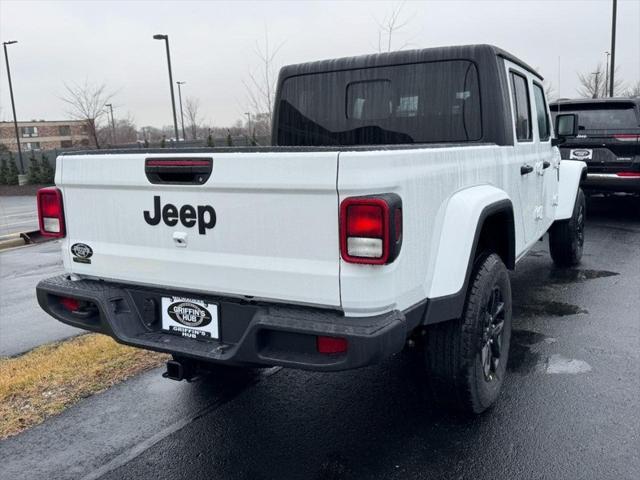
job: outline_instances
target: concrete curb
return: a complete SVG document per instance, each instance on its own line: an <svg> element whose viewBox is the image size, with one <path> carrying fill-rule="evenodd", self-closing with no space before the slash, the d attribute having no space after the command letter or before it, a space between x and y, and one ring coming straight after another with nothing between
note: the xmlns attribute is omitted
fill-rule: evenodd
<svg viewBox="0 0 640 480"><path fill-rule="evenodd" d="M35 230L27 232L10 234L8 235L0 236L0 251L6 249L22 246L28 244L37 243L43 240L39 230Z"/></svg>

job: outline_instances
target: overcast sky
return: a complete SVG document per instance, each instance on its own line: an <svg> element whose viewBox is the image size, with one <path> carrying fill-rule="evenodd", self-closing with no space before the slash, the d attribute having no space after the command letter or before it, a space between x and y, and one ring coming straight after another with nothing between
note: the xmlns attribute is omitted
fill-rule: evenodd
<svg viewBox="0 0 640 480"><path fill-rule="evenodd" d="M117 93L113 100L116 117L130 114L139 126L149 125L160 126L172 123L164 44L151 38L156 32L170 35L174 80L185 80L184 96L200 98L203 119L207 124L222 126L232 123L247 111L247 96L243 82L256 67L255 44L263 40L266 27L273 46L283 44L276 58L277 66L313 60L370 53L377 51L377 20L382 20L398 2L308 2L120 1L102 2L24 1L0 0L0 40L19 40L9 47L18 120L68 118L67 109L61 99L65 82L84 81L106 84ZM414 48L462 44L490 43L504 48L540 70L562 98L576 96L577 72L591 72L610 48L611 1L449 1L405 2L402 17L409 22L393 41L399 46L407 42ZM618 5L618 28L616 60L620 74L629 84L640 80L640 0L619 0ZM0 83L0 120L11 120L11 112L6 72L3 58Z"/></svg>

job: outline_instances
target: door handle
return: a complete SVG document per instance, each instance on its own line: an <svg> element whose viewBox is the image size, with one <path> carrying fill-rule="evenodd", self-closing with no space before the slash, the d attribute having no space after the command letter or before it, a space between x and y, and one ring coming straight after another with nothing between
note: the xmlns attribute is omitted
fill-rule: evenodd
<svg viewBox="0 0 640 480"><path fill-rule="evenodd" d="M543 169L549 168L551 166L551 162L545 160L544 162L543 160Z"/></svg>
<svg viewBox="0 0 640 480"><path fill-rule="evenodd" d="M520 171L521 175L526 175L533 172L534 171L534 167L530 165L526 164L521 166Z"/></svg>

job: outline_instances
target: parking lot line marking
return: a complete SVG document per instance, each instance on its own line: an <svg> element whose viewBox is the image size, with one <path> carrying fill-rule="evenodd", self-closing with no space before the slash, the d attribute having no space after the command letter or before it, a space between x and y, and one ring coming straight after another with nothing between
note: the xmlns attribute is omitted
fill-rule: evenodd
<svg viewBox="0 0 640 480"><path fill-rule="evenodd" d="M34 224L38 222L36 221L38 220L32 219L23 221L19 222L16 222L8 224L0 224L0 226L5 227L9 227L13 226L26 224L30 223Z"/></svg>
<svg viewBox="0 0 640 480"><path fill-rule="evenodd" d="M19 216L32 215L37 215L37 211L28 211L30 212L19 213L7 215L4 215L1 217L6 218Z"/></svg>
<svg viewBox="0 0 640 480"><path fill-rule="evenodd" d="M129 449L125 452L115 457L110 461L81 478L81 480L96 480L110 472L115 470L131 461L159 442L197 420L207 415L244 392L249 388L257 385L260 381L273 375L282 369L279 367L272 367L259 373L253 381L240 391L225 397L220 398L208 406L182 419L175 422L159 432Z"/></svg>

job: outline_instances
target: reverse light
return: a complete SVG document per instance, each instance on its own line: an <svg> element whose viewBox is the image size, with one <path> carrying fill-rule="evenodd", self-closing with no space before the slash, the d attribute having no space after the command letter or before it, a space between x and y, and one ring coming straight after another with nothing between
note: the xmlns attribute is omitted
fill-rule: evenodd
<svg viewBox="0 0 640 480"><path fill-rule="evenodd" d="M402 203L400 197L395 194L389 193L380 195L361 197L350 197L343 200L340 207L340 229L341 255L344 261L352 263L379 265L390 263L397 257L402 243Z"/></svg>
<svg viewBox="0 0 640 480"><path fill-rule="evenodd" d="M339 337L318 336L316 339L316 345L318 353L325 354L330 354L345 353L348 348L348 341L344 338Z"/></svg>
<svg viewBox="0 0 640 480"><path fill-rule="evenodd" d="M49 187L38 190L37 195L37 201L39 225L41 234L48 237L60 238L65 236L65 227L62 197L60 190L54 187Z"/></svg>

